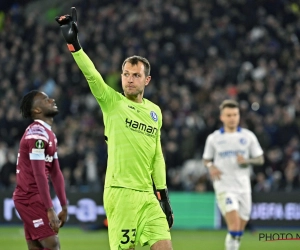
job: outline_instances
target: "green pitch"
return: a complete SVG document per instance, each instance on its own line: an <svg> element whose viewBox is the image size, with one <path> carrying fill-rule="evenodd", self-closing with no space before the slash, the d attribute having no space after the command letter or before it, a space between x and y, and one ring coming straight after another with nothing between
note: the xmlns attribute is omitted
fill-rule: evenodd
<svg viewBox="0 0 300 250"><path fill-rule="evenodd" d="M199 250L203 249L210 250L224 250L223 244L226 232L223 230L206 230L190 231L172 230L172 238L174 250ZM61 249L64 250L109 250L107 231L103 230L97 231L84 231L79 228L73 227L66 227L61 229L60 233ZM256 234L245 233L240 250L280 250L284 249L293 250L300 249L300 240L286 241L277 241L269 242L259 241L259 233L291 233L294 235L300 231L283 230L279 229L280 230L258 230ZM23 235L23 229L20 227L0 227L0 250L26 250L26 244ZM144 250L149 249L149 247L137 247L136 250Z"/></svg>

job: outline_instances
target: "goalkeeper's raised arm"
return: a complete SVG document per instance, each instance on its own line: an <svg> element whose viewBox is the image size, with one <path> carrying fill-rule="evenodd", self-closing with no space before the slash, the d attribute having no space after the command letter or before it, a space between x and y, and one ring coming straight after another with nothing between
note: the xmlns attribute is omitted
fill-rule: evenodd
<svg viewBox="0 0 300 250"><path fill-rule="evenodd" d="M60 24L61 32L67 44L69 50L72 54L77 64L83 73L85 77L89 84L91 90L98 102L105 98L103 96L108 87L105 83L102 77L95 67L93 63L83 50L81 47L78 37L77 16L76 8L72 6L71 11L71 15L67 14L54 19Z"/></svg>
<svg viewBox="0 0 300 250"><path fill-rule="evenodd" d="M162 152L160 141L160 132L162 124L162 113L160 107L144 97L144 90L151 80L150 71L150 63L146 58L136 55L126 58L122 64L121 78L123 93L119 93L106 84L92 62L82 49L79 41L76 9L72 7L70 15L65 15L55 18L60 26L62 34L74 59L86 78L91 90L102 110L107 141L108 153L107 168L105 177L104 200L104 206L108 221L110 249L122 249L133 250L138 243L151 246L151 250L172 250L171 235L169 230L173 223L173 214L167 192L165 163ZM153 180L158 190L157 198L153 191Z"/></svg>

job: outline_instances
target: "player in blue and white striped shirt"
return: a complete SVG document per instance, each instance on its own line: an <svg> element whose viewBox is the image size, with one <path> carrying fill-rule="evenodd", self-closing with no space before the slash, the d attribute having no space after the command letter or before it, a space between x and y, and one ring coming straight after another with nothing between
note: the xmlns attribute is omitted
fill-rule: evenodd
<svg viewBox="0 0 300 250"><path fill-rule="evenodd" d="M209 135L206 141L203 157L205 166L208 168L211 179L212 179L218 205L227 225L228 231L225 241L226 250L239 250L240 240L247 223L250 217L251 209L251 186L250 181L251 165L262 165L264 162L263 151L254 133L247 129L239 127L240 116L239 105L235 100L224 100L220 106L220 119L223 123L223 127Z"/></svg>

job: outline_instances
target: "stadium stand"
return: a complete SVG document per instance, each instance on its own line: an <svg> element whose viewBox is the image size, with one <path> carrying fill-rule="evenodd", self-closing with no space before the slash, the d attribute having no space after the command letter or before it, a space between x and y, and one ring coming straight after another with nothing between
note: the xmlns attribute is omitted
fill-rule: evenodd
<svg viewBox="0 0 300 250"><path fill-rule="evenodd" d="M200 161L206 137L220 126L218 105L227 97L240 101L242 116L241 125L250 129L256 134L264 150L266 161L263 167L253 169L253 186L255 192L292 191L299 190L300 176L299 128L300 122L300 7L298 1L268 0L255 1L251 0L163 0L127 0L111 1L83 0L75 2L80 22L80 39L82 46L110 86L121 91L119 78L121 65L125 57L135 54L147 57L152 65L152 82L146 89L145 97L158 104L163 112L162 144L167 165L169 189L204 192L213 190ZM42 90L55 99L60 111L53 128L59 140L59 156L68 191L98 191L102 189L105 173L107 156L102 116L84 78L68 52L54 18L55 15L67 13L71 5L60 5L53 0L53 8L47 7L50 1L38 1L39 5L30 1L17 1L12 5L3 7L0 15L0 189L13 189L15 180L14 168L19 140L29 122L24 122L18 111L20 96L33 89Z"/></svg>

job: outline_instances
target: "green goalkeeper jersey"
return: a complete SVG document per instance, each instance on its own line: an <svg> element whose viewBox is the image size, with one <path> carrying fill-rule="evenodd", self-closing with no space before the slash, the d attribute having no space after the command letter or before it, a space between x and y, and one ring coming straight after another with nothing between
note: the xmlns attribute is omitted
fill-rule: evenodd
<svg viewBox="0 0 300 250"><path fill-rule="evenodd" d="M144 97L142 103L137 103L130 100L107 85L100 74L96 69L92 62L82 49L72 54L76 62L87 80L92 93L96 99L102 110L105 128L105 136L107 137L108 153L108 163L105 182L105 187L114 186L127 188L144 191L153 191L152 178L157 189L162 189L166 188L166 178L165 163L162 152L160 138L160 131L162 124L162 115L159 107Z"/></svg>

